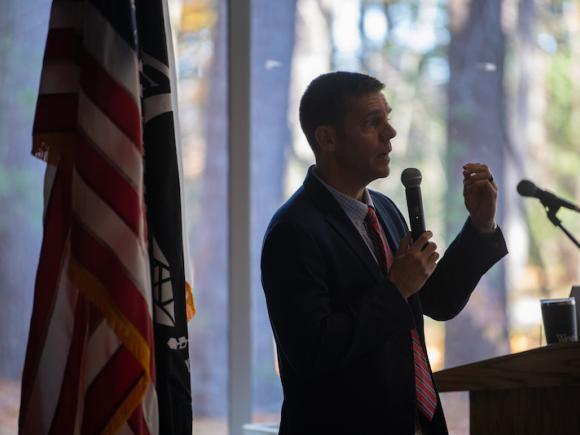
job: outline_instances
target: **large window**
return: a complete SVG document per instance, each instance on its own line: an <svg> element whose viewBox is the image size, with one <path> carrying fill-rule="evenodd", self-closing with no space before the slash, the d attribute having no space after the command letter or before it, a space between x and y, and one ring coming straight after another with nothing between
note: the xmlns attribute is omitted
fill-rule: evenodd
<svg viewBox="0 0 580 435"><path fill-rule="evenodd" d="M424 177L423 194L427 223L442 251L459 231L467 215L462 202L461 166L468 161L489 163L500 188L498 220L507 237L511 255L481 281L467 308L455 319L445 324L427 319L426 328L429 356L435 370L541 345L539 298L568 296L571 286L580 282L579 256L573 244L547 221L541 206L531 200L526 202L516 194L516 184L525 177L578 202L580 195L580 143L575 135L580 108L574 72L580 63L578 47L578 6L576 2L522 1L460 1L426 0L385 2L374 0L333 1L301 0L278 3L255 0L252 4L252 229L253 421L277 420L269 414L279 409L281 392L272 363L273 357L272 339L259 280L259 250L264 231L273 212L301 183L313 157L298 125L298 101L308 82L321 73L336 69L355 70L372 74L386 83L386 96L394 110L391 117L399 135L393 140L392 175L371 185L390 196L406 212L403 189L398 177L404 167L420 167ZM467 396L447 393L443 398L451 428L459 434L467 430ZM559 215L573 234L580 235L580 223L571 212L562 210Z"/></svg>
<svg viewBox="0 0 580 435"><path fill-rule="evenodd" d="M0 433L17 433L17 422L20 394L20 382L31 312L35 275L42 234L42 192L44 164L30 156L31 144L31 132L48 20L49 0L36 0L25 2L8 0L2 2L0 17L0 106L0 295L4 312L0 319Z"/></svg>
<svg viewBox="0 0 580 435"><path fill-rule="evenodd" d="M190 243L194 273L194 295L198 312L189 325L191 379L194 422L194 433L201 435L227 434L228 394L228 304L228 164L227 5L224 0L170 0L179 80L179 110L182 138L184 175L186 181L187 205L190 221Z"/></svg>

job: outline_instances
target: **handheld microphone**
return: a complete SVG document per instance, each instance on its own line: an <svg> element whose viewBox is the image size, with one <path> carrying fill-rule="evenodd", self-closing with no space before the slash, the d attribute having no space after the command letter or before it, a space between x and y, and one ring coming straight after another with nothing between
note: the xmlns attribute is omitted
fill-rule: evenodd
<svg viewBox="0 0 580 435"><path fill-rule="evenodd" d="M519 182L517 186L517 190L520 195L526 197L534 197L540 200L543 205L548 208L557 210L558 208L563 207L580 212L580 207L566 200L565 200L550 192L539 188L531 181L524 179Z"/></svg>
<svg viewBox="0 0 580 435"><path fill-rule="evenodd" d="M401 180L405 188L410 224L413 241L416 241L425 231L425 224L420 186L422 179L421 172L415 168L406 168L401 175Z"/></svg>

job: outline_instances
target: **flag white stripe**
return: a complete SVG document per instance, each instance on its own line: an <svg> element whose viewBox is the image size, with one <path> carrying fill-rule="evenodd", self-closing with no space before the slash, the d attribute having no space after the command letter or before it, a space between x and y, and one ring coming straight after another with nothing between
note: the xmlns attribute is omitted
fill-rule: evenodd
<svg viewBox="0 0 580 435"><path fill-rule="evenodd" d="M137 56L135 52L116 31L96 8L89 2L85 2L83 30L83 45L87 51L118 85L132 95L136 106L140 107L140 96L139 65Z"/></svg>
<svg viewBox="0 0 580 435"><path fill-rule="evenodd" d="M43 194L44 200L43 217L43 221L46 214L47 207L49 203L51 197L53 184L55 179L57 168L53 165L47 162L44 180L44 189Z"/></svg>
<svg viewBox="0 0 580 435"><path fill-rule="evenodd" d="M142 402L142 406L144 418L146 424L148 428L150 434L158 434L159 432L158 400L157 397L155 384L152 381L148 386L147 390Z"/></svg>
<svg viewBox="0 0 580 435"><path fill-rule="evenodd" d="M75 170L73 174L73 209L84 226L96 237L109 247L124 267L127 276L134 284L146 301L149 315L152 317L151 291L148 256L144 241L137 238L133 232L121 218L89 187Z"/></svg>
<svg viewBox="0 0 580 435"><path fill-rule="evenodd" d="M74 316L78 295L78 291L68 279L67 268L69 261L70 238L66 243L66 250L57 288L56 300L49 324L36 375L28 404L28 412L21 432L32 434L46 432L52 422L58 401L67 361L74 328Z"/></svg>
<svg viewBox="0 0 580 435"><path fill-rule="evenodd" d="M106 320L103 319L97 328L89 339L87 350L87 354L91 356L86 365L86 384L85 393L91 385L95 378L106 365L117 350L121 344L120 340L109 326Z"/></svg>
<svg viewBox="0 0 580 435"><path fill-rule="evenodd" d="M133 435L134 433L131 429L129 425L125 422L122 427L118 430L117 435Z"/></svg>
<svg viewBox="0 0 580 435"><path fill-rule="evenodd" d="M143 182L142 173L143 158L136 146L86 95L83 91L79 91L79 125L86 134L99 148L108 158L110 163L115 166L119 173L125 177L136 191L141 187Z"/></svg>
<svg viewBox="0 0 580 435"><path fill-rule="evenodd" d="M42 72L39 93L45 95L67 93L73 93L77 92L79 84L79 76L80 72L78 64L63 63L61 64L55 64L45 65Z"/></svg>

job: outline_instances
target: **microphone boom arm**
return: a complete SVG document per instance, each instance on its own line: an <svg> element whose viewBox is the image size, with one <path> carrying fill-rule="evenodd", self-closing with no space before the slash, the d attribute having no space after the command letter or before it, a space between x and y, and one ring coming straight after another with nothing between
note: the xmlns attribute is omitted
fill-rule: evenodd
<svg viewBox="0 0 580 435"><path fill-rule="evenodd" d="M547 205L542 201L542 204L544 204L548 218L555 226L560 228L576 246L580 250L580 244L576 238L563 226L560 219L556 215L556 214L560 207L559 206L555 207L551 207Z"/></svg>

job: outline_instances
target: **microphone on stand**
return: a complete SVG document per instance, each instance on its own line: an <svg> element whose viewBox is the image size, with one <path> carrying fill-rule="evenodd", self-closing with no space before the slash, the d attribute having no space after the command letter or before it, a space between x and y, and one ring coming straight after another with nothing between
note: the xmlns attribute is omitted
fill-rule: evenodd
<svg viewBox="0 0 580 435"><path fill-rule="evenodd" d="M517 184L517 190L520 195L526 197L534 197L540 200L545 207L556 210L561 207L567 208L575 211L580 212L580 208L571 202L561 198L554 194L538 187L531 181L524 179Z"/></svg>
<svg viewBox="0 0 580 435"><path fill-rule="evenodd" d="M580 212L580 208L574 204L566 200L565 200L550 192L539 188L532 182L524 179L519 182L517 186L517 190L520 195L527 197L533 197L538 198L546 210L547 216L552 223L561 229L576 246L576 247L580 249L580 243L562 224L561 220L555 215L561 207L567 208L575 211Z"/></svg>
<svg viewBox="0 0 580 435"><path fill-rule="evenodd" d="M425 224L420 186L422 179L421 172L415 168L406 168L401 175L401 180L405 188L410 224L413 241L416 241L425 231Z"/></svg>

